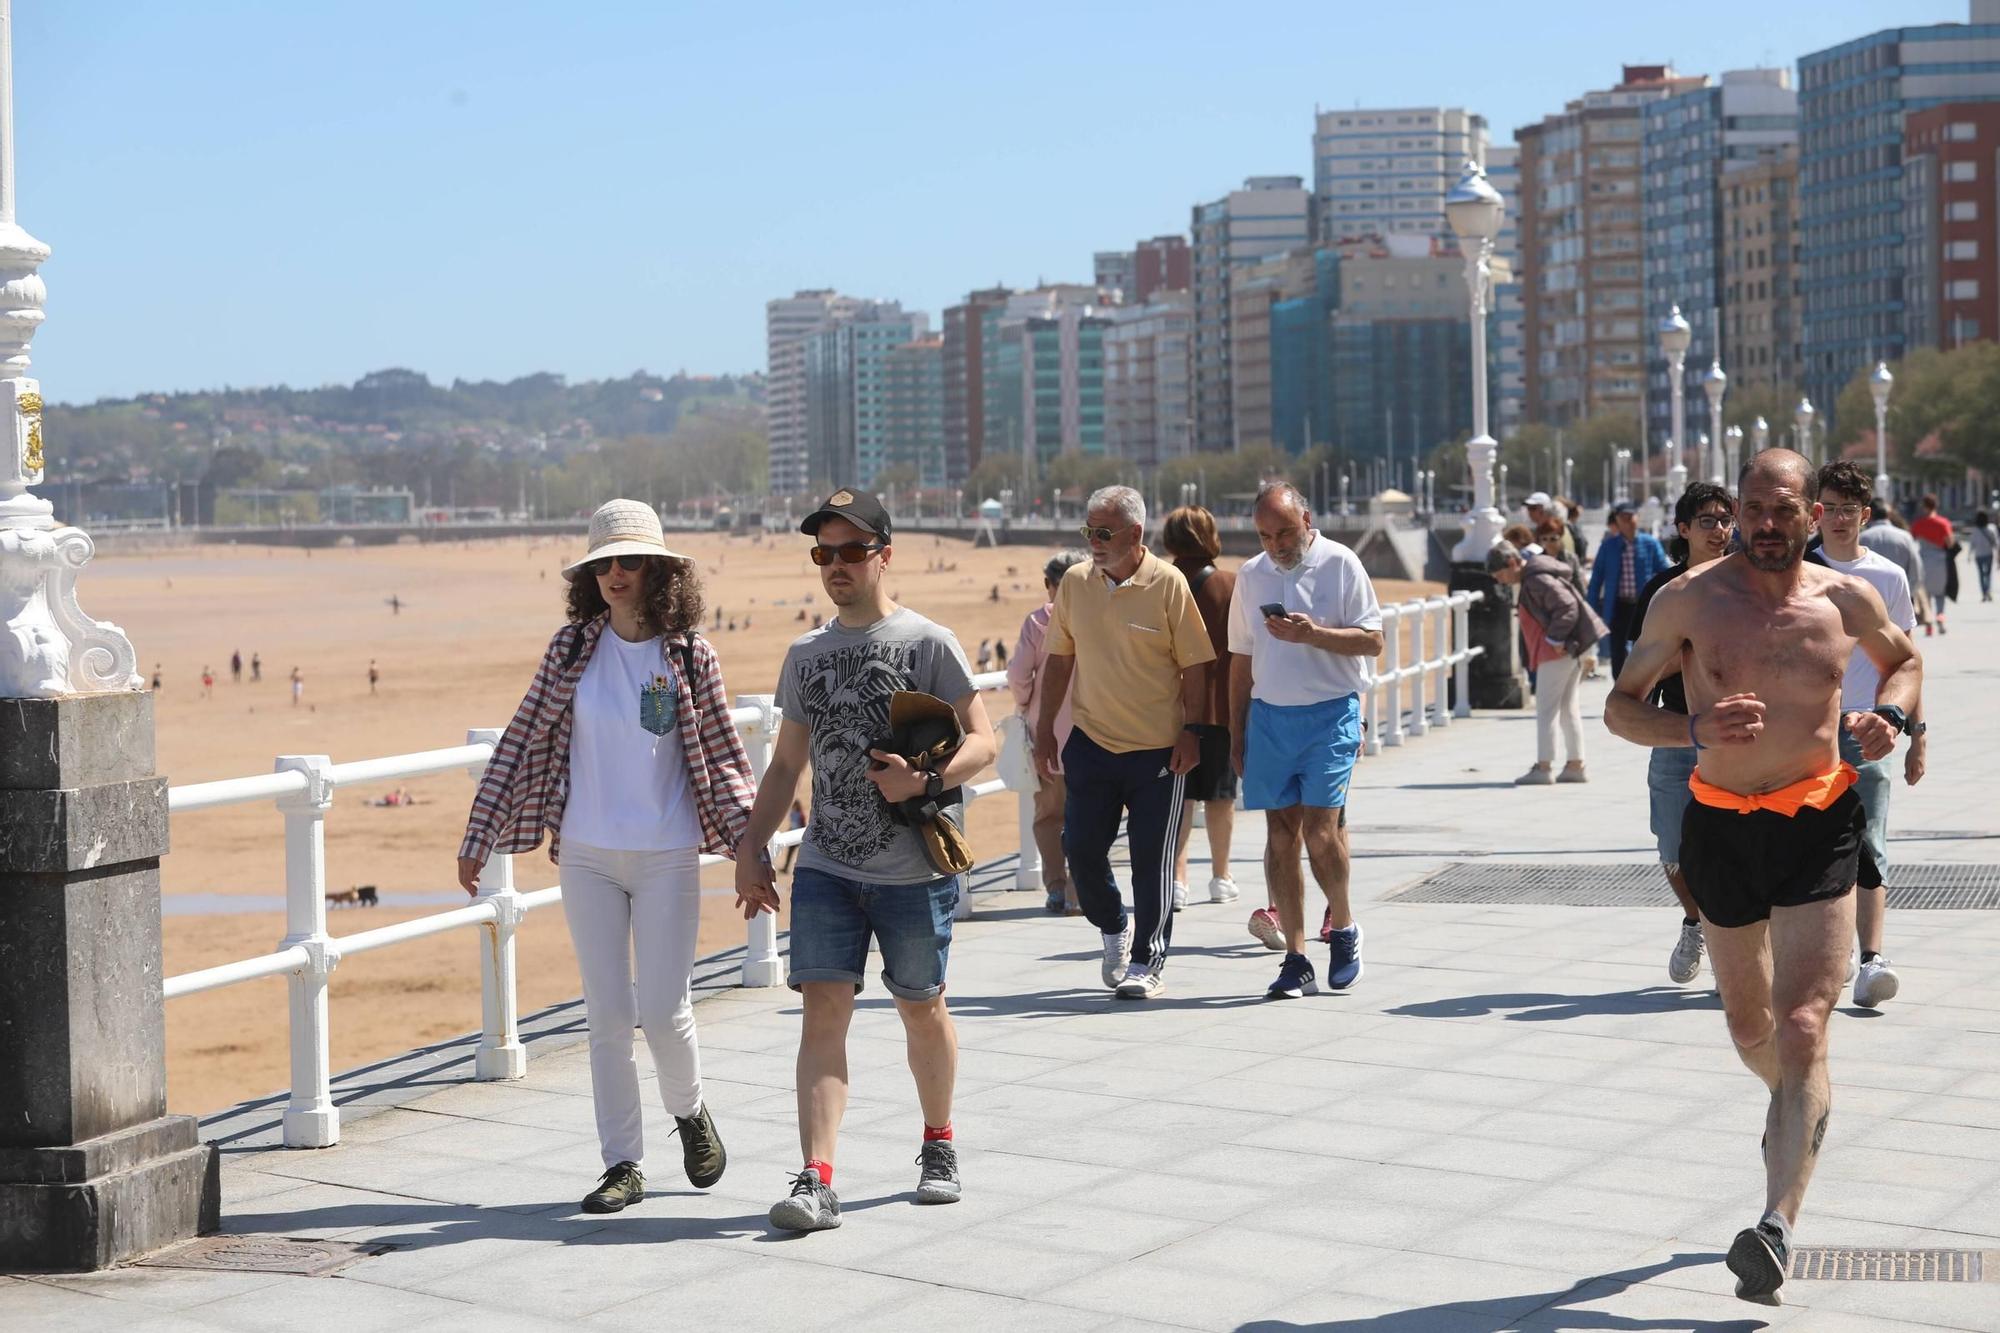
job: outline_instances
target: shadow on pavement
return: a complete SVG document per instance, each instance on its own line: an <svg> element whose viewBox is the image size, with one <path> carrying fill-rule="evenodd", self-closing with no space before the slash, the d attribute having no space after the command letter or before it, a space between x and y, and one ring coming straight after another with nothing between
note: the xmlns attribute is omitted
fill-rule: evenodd
<svg viewBox="0 0 2000 1333"><path fill-rule="evenodd" d="M1721 1011L1721 1002L1714 990L1649 987L1636 991L1624 991L1590 995L1511 993L1458 997L1408 1004L1383 1011L1392 1015L1444 1019L1481 1017L1503 1012L1508 1021L1558 1021L1589 1016L1624 1015L1701 1010Z"/></svg>

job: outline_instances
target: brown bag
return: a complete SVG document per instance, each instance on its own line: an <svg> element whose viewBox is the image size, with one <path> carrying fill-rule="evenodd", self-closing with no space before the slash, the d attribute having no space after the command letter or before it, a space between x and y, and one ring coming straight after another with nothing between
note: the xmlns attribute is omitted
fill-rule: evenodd
<svg viewBox="0 0 2000 1333"><path fill-rule="evenodd" d="M948 702L923 692L899 691L892 695L889 713L890 736L879 739L870 747L899 755L919 769L934 772L943 767L962 745L965 733L954 709ZM955 804L962 811L962 789L954 787L943 790L935 798L923 794L889 804L891 818L916 830L928 862L942 876L969 872L974 863L971 846L958 819L946 810Z"/></svg>

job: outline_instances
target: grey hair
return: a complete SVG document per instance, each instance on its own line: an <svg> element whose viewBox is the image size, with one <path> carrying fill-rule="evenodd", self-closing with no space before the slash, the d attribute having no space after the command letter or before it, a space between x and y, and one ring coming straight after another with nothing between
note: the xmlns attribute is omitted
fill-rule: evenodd
<svg viewBox="0 0 2000 1333"><path fill-rule="evenodd" d="M1145 501L1138 491L1128 486L1120 485L1110 485L1098 489L1090 495L1086 507L1087 514L1106 508L1115 509L1128 525L1137 525L1143 529L1146 521Z"/></svg>
<svg viewBox="0 0 2000 1333"><path fill-rule="evenodd" d="M1310 512L1309 503L1297 487L1285 480L1267 480L1259 484L1253 505L1260 507L1282 501L1289 503L1301 517L1308 516Z"/></svg>
<svg viewBox="0 0 2000 1333"><path fill-rule="evenodd" d="M1070 547L1058 552L1044 564L1044 578L1046 583L1053 584L1059 583L1069 569L1085 561L1090 557L1084 552Z"/></svg>
<svg viewBox="0 0 2000 1333"><path fill-rule="evenodd" d="M1496 573L1508 567L1513 562L1523 560L1520 551L1511 542L1501 539L1488 552L1485 559L1485 567L1489 573Z"/></svg>

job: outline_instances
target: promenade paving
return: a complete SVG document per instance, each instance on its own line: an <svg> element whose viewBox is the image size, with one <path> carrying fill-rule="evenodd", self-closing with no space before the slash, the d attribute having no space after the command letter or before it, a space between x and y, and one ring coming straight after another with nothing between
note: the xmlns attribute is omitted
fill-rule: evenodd
<svg viewBox="0 0 2000 1333"><path fill-rule="evenodd" d="M1733 1059L1712 989L1671 987L1663 970L1678 920L1672 909L1415 904L1393 895L1453 860L1569 866L1651 862L1642 754L1602 731L1603 683L1587 686L1589 785L1517 790L1510 781L1533 757L1533 722L1523 714L1464 720L1363 763L1351 807L1367 972L1352 993L1273 1003L1260 998L1276 963L1242 928L1264 890L1256 862L1237 862L1242 904L1192 907L1178 918L1166 997L1146 1005L1115 1004L1097 984L1096 939L1085 922L1044 917L1037 896L988 891L953 947L951 996L963 1047L956 1118L967 1198L953 1207L914 1205L918 1117L893 1008L872 979L850 1043L853 1093L837 1164L846 1225L812 1237L774 1235L763 1216L797 1166L792 1078L799 1005L787 990L710 989L699 1006L708 1096L733 1157L725 1180L704 1194L685 1185L665 1115L649 1111L652 1192L642 1206L608 1219L575 1210L599 1170L578 1006L538 1015L524 1081L467 1083L462 1043L347 1076L344 1143L320 1152L271 1148L272 1103L220 1114L227 1231L372 1241L396 1247L324 1279L158 1269L0 1280L0 1327L161 1333L282 1328L523 1331L643 1326L746 1329L1418 1331L2000 1329L2000 1284L1793 1281L1779 1310L1736 1302L1721 1254L1761 1208L1762 1087ZM1841 1005L1833 1036L1834 1113L1799 1244L1975 1249L2000 1276L2000 910L1892 912L1889 938L1904 994L1877 1015ZM1990 756L2000 749L2000 614L1961 606L1948 639L1928 641L1931 774L1894 795L1892 852L1900 863L2000 861ZM1261 821L1242 821L1239 850L1261 856Z"/></svg>

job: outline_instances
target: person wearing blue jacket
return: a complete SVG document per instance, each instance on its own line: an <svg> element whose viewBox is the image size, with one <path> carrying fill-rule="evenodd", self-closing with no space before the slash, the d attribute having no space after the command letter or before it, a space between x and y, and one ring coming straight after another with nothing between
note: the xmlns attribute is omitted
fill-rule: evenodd
<svg viewBox="0 0 2000 1333"><path fill-rule="evenodd" d="M1653 577L1671 564L1658 538L1637 531L1637 506L1629 500L1620 500L1610 510L1610 529L1599 545L1587 591L1587 600L1610 627L1610 647L1613 678L1622 670L1630 640L1631 625L1640 592Z"/></svg>

